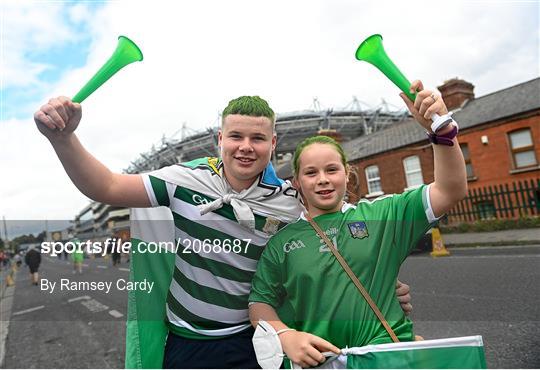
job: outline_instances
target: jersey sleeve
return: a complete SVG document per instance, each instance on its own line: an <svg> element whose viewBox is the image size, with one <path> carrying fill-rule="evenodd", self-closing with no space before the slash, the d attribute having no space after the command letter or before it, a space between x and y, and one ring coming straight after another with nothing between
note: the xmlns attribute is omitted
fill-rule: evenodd
<svg viewBox="0 0 540 370"><path fill-rule="evenodd" d="M393 213L393 217L396 222L395 227L395 243L399 245L400 255L401 260L404 260L420 239L436 222L429 197L429 186L424 185L416 189L407 191L392 198Z"/></svg>
<svg viewBox="0 0 540 370"><path fill-rule="evenodd" d="M257 269L252 281L252 285L249 300L250 304L258 302L268 304L277 310L282 304L285 296L285 292L283 286L283 256L279 252L278 243L274 236L268 243L257 265Z"/></svg>
<svg viewBox="0 0 540 370"><path fill-rule="evenodd" d="M150 172L141 174L148 197L150 201L152 207L156 207L161 206L169 207L170 201L174 194L175 185L167 182L163 180L159 177L160 170Z"/></svg>

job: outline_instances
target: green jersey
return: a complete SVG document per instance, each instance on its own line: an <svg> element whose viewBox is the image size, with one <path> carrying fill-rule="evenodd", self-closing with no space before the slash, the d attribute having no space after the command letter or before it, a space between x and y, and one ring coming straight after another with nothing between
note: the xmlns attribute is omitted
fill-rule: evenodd
<svg viewBox="0 0 540 370"><path fill-rule="evenodd" d="M324 242L302 216L297 222L288 225L271 238L259 261L253 281L249 301L266 303L274 307L283 321L292 328L311 333L324 338L340 348L352 347L391 342L390 337ZM363 200L355 205L346 203L339 212L316 216L314 220L332 241L371 296L401 341L414 340L411 321L405 317L395 294L395 286L400 266L413 247L435 220L429 201L429 185L397 195L389 195L371 202Z"/></svg>

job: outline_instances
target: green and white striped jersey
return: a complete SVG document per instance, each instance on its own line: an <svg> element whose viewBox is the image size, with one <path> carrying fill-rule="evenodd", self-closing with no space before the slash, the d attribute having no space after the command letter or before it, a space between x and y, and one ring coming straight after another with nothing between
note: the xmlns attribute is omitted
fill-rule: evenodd
<svg viewBox="0 0 540 370"><path fill-rule="evenodd" d="M248 298L251 287L251 282L260 256L270 236L292 218L266 214L260 209L252 209L255 217L255 231L239 224L231 205L227 204L202 216L198 206L212 202L217 199L204 192L204 187L184 186L164 180L160 172L173 170L190 176L202 181L225 181L221 174L221 161L211 158L205 158L184 164L173 166L143 175L146 190L153 206L166 206L171 210L175 227L175 238L176 252L174 273L169 289L166 309L169 329L176 334L187 338L206 339L227 336L246 330L250 325L248 315ZM253 186L260 187L270 203L277 204L289 204L288 209L295 209L296 219L299 214L298 202L288 183L278 179L270 165Z"/></svg>

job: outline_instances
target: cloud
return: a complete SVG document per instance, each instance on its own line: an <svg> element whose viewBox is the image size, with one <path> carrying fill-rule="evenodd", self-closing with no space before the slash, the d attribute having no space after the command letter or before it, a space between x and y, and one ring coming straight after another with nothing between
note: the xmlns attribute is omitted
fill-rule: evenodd
<svg viewBox="0 0 540 370"><path fill-rule="evenodd" d="M4 71L2 80L4 89L14 86L21 87L37 84L41 73L52 66L48 64L33 60L30 56L74 41L78 38L71 30L70 24L63 21L65 10L65 5L59 2L34 2L24 1L20 2L8 2L2 5L2 20L3 24L2 41L2 47L5 52L2 63Z"/></svg>
<svg viewBox="0 0 540 370"><path fill-rule="evenodd" d="M14 120L4 116L0 122L0 150L2 170L11 180L0 184L0 213L10 218L70 218L88 202L72 185L47 142L33 127L32 113L50 97L58 95L73 96L112 54L120 34L127 35L143 49L144 61L124 68L83 103L83 118L77 134L87 149L113 170L120 171L165 135L169 136L178 131L184 121L193 131L215 126L220 111L231 98L247 94L260 95L268 99L277 113L307 109L315 96L326 107L343 107L351 102L353 96L375 106L384 98L388 103L403 107L396 88L371 66L355 60L354 53L359 43L371 33L382 33L387 52L409 78L422 78L426 85L434 87L451 77L465 78L476 86L477 96L489 93L538 76L539 35L537 3L492 1L437 3L418 1L407 2L338 0L332 1L224 1L202 0L195 2L153 2L115 1L93 6L89 3L39 2L14 2L4 9L4 52L3 68L7 64L2 93L9 90L11 96L25 96L27 86L34 86L32 98L17 105L27 118ZM63 65L62 49L66 44L84 54L83 63L67 68L53 81L43 81L43 71ZM55 49L58 57L47 61L47 51ZM41 52L43 59L31 59L35 52Z"/></svg>

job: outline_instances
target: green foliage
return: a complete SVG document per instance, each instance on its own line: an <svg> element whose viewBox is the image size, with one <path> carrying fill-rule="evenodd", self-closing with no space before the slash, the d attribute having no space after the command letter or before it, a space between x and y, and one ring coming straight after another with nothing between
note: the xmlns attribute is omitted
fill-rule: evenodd
<svg viewBox="0 0 540 370"><path fill-rule="evenodd" d="M32 234L25 234L14 238L11 242L12 247L16 248L18 246L22 244L33 243L40 243L44 240L43 239L39 239L35 236Z"/></svg>
<svg viewBox="0 0 540 370"><path fill-rule="evenodd" d="M523 217L518 219L503 219L481 220L470 223L463 223L453 226L448 226L440 225L441 232L446 233L456 233L479 232L485 232L520 229L535 228L540 228L540 217Z"/></svg>
<svg viewBox="0 0 540 370"><path fill-rule="evenodd" d="M45 241L46 237L46 231L43 231L37 235L36 239L38 243L41 243Z"/></svg>

